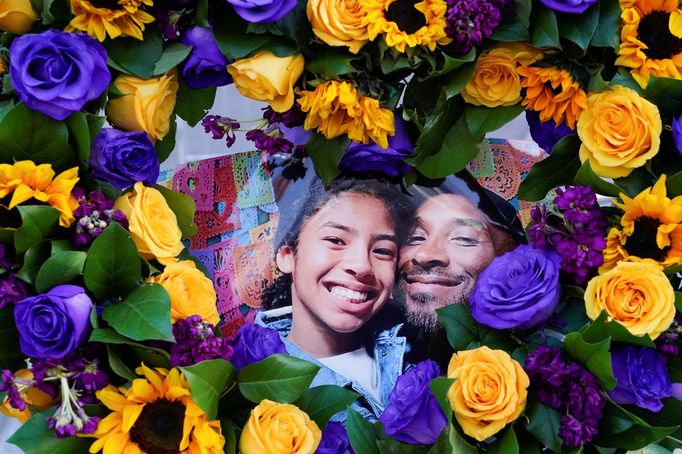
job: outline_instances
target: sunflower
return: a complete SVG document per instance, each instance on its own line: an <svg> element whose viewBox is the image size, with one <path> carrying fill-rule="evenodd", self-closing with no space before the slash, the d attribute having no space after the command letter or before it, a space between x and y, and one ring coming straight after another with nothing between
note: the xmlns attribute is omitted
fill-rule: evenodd
<svg viewBox="0 0 682 454"><path fill-rule="evenodd" d="M622 25L620 37L621 41L616 61L616 65L632 68L631 73L633 77L641 87L645 88L651 76L682 79L682 11L678 5L678 0L620 0L622 11L621 15Z"/></svg>
<svg viewBox="0 0 682 454"><path fill-rule="evenodd" d="M193 453L223 453L225 438L221 435L220 421L208 421L206 415L191 399L188 382L175 367L169 371L159 368L153 370L143 365L135 370L144 377L133 381L129 389L115 387L111 385L97 392L98 399L113 412L100 421L98 428L93 437L98 439L89 447L90 454L102 450L106 453L144 454Z"/></svg>
<svg viewBox="0 0 682 454"><path fill-rule="evenodd" d="M368 26L367 32L371 42L380 34L384 35L387 46L396 48L400 52L405 52L406 47L426 46L430 51L434 51L437 44L445 45L453 41L445 33L447 4L442 0L424 0L420 2L416 0L359 0L361 7L366 11L362 24Z"/></svg>
<svg viewBox="0 0 682 454"><path fill-rule="evenodd" d="M77 175L78 171L77 167L69 169L56 176L50 164L43 164L37 165L30 160L16 162L12 164L0 164L0 199L12 194L7 208L10 209L32 198L50 205L60 212L60 226L69 227L74 219L73 212L78 206L78 201L70 194L79 179Z"/></svg>
<svg viewBox="0 0 682 454"><path fill-rule="evenodd" d="M387 135L395 135L394 115L392 111L381 107L378 100L367 96L361 96L353 85L349 82L331 80L321 84L312 91L299 91L299 103L302 111L307 113L303 128L310 130L315 129L329 139L345 134L351 139L358 142L368 143L370 139L386 149L388 145Z"/></svg>
<svg viewBox="0 0 682 454"><path fill-rule="evenodd" d="M599 271L602 273L612 268L620 261L633 261L654 262L665 268L679 264L682 260L682 195L671 199L667 197L665 183L666 175L662 175L655 185L646 189L633 198L621 194L622 203L614 202L624 213L621 219L621 229L612 228L607 237L607 245L604 251L604 263Z"/></svg>
<svg viewBox="0 0 682 454"><path fill-rule="evenodd" d="M71 7L74 17L68 25L65 30L71 32L75 30L83 31L100 42L104 41L107 35L111 38L130 36L139 40L143 39L142 33L145 29L145 25L154 21L154 17L140 9L141 5L153 6L153 0L71 0Z"/></svg>
<svg viewBox="0 0 682 454"><path fill-rule="evenodd" d="M540 112L540 120L544 122L551 119L558 125L564 123L571 129L575 129L577 119L582 111L587 105L587 95L580 85L567 70L551 66L522 66L517 68L517 72L521 75L521 86L526 89L522 105L529 110Z"/></svg>

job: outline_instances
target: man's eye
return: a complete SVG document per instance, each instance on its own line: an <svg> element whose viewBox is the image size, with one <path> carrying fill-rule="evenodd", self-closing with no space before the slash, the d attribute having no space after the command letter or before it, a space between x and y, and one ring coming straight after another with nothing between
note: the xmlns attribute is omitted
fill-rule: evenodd
<svg viewBox="0 0 682 454"><path fill-rule="evenodd" d="M392 258L396 256L395 251L389 248L376 248L372 251L376 254L386 258Z"/></svg>
<svg viewBox="0 0 682 454"><path fill-rule="evenodd" d="M410 245L414 245L422 242L426 239L424 236L420 235L413 235L407 238L407 244Z"/></svg>
<svg viewBox="0 0 682 454"><path fill-rule="evenodd" d="M458 236L456 237L451 238L451 240L461 245L466 246L475 246L481 243L480 242L477 238Z"/></svg>

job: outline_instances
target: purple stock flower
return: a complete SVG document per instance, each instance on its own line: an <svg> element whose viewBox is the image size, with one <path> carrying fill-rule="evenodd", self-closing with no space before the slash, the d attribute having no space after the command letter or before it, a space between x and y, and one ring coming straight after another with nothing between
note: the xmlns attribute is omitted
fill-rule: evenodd
<svg viewBox="0 0 682 454"><path fill-rule="evenodd" d="M24 299L16 303L14 310L15 323L19 332L19 341L22 352L29 356L42 359L51 358L60 358L72 352L87 340L90 330L89 317L93 304L83 288L75 285L61 285L51 289L48 293Z"/></svg>
<svg viewBox="0 0 682 454"><path fill-rule="evenodd" d="M207 115L202 121L201 123L206 133L210 133L213 139L218 140L226 136L226 146L229 148L235 143L236 139L235 130L240 128L240 124L235 120L228 117L224 117L216 115Z"/></svg>
<svg viewBox="0 0 682 454"><path fill-rule="evenodd" d="M596 195L593 189L588 186L570 186L563 188L556 188L557 195L554 199L554 203L562 212L566 220L575 223L590 223L595 216L595 209L600 212L598 208Z"/></svg>
<svg viewBox="0 0 682 454"><path fill-rule="evenodd" d="M490 36L505 14L508 2L507 0L447 0L446 24L445 33L454 40L448 47L454 52L461 55L468 53L473 47L482 43L483 39Z"/></svg>
<svg viewBox="0 0 682 454"><path fill-rule="evenodd" d="M576 133L564 123L558 125L551 119L545 122L541 122L539 118L539 112L532 110L525 111L527 121L532 139L537 143L540 148L544 150L547 154L551 154L554 145L563 137L568 135Z"/></svg>
<svg viewBox="0 0 682 454"><path fill-rule="evenodd" d="M27 292L26 285L11 272L6 272L0 276L0 310L10 304L15 304L27 296Z"/></svg>
<svg viewBox="0 0 682 454"><path fill-rule="evenodd" d="M322 432L322 437L315 454L355 454L355 452L351 446L345 429L342 423L334 421L329 421L326 427Z"/></svg>
<svg viewBox="0 0 682 454"><path fill-rule="evenodd" d="M559 12L574 14L580 14L582 13L593 4L599 0L540 0L544 5L553 10Z"/></svg>
<svg viewBox="0 0 682 454"><path fill-rule="evenodd" d="M245 134L246 140L253 141L257 149L262 151L268 155L272 155L276 153L290 154L294 148L294 144L285 138L279 136L279 130L275 129L269 133L259 129L252 129Z"/></svg>
<svg viewBox="0 0 682 454"><path fill-rule="evenodd" d="M297 0L227 0L234 8L236 12L240 17L248 22L255 23L269 23L278 21L288 14L297 4Z"/></svg>
<svg viewBox="0 0 682 454"><path fill-rule="evenodd" d="M536 249L528 245L520 245L516 249L494 259L488 267L480 274L470 298L472 315L477 322L499 329L519 328L526 329L539 325L551 317L560 300L561 290L559 283L560 259L557 254L546 249Z"/></svg>
<svg viewBox="0 0 682 454"><path fill-rule="evenodd" d="M402 119L396 117L395 124L395 135L388 138L388 148L384 148L373 142L367 144L352 142L344 154L338 167L349 170L361 172L366 171L375 171L383 173L390 176L397 176L409 171L411 167L402 160L413 152L413 146L409 137L406 124Z"/></svg>
<svg viewBox="0 0 682 454"><path fill-rule="evenodd" d="M213 29L209 27L194 26L185 31L182 38L182 43L188 46L193 46L191 51L183 66L182 71L183 78L189 87L193 89L222 86L232 82L232 80L227 70L228 61L219 48L214 36Z"/></svg>
<svg viewBox="0 0 682 454"><path fill-rule="evenodd" d="M15 38L10 48L11 61L10 68L10 75L13 88L17 91L20 100L30 108L58 120L63 120L71 114L80 110L87 102L96 98L106 89L112 79L107 66L107 52L101 44L86 34L69 33L51 29L39 34L28 34Z"/></svg>
<svg viewBox="0 0 682 454"><path fill-rule="evenodd" d="M560 420L560 426L558 434L562 439L565 446L571 448L577 447L592 439L596 433L592 433L594 429L590 424L582 421L570 415L563 415Z"/></svg>
<svg viewBox="0 0 682 454"><path fill-rule="evenodd" d="M588 276L597 268L603 264L603 256L602 252L606 245L605 239L601 236L592 236L580 230L575 230L573 233L557 234L551 236L551 241L556 251L561 257L561 268L572 275L577 284L582 284L587 281Z"/></svg>
<svg viewBox="0 0 682 454"><path fill-rule="evenodd" d="M609 392L609 396L618 403L625 404L632 404L656 412L660 411L663 407L662 399L672 396L672 385L665 365L655 349L639 346L628 345L612 350L612 365L617 384L615 388Z"/></svg>
<svg viewBox="0 0 682 454"><path fill-rule="evenodd" d="M152 8L151 12L156 20L155 22L161 31L165 39L171 41L176 41L180 36L183 29L194 20L193 15L187 14L188 10L194 7L196 0L166 0L163 2L155 2Z"/></svg>
<svg viewBox="0 0 682 454"><path fill-rule="evenodd" d="M534 206L530 213L531 220L533 221L528 228L528 235L530 244L536 248L544 248L550 246L547 240L546 231L549 227L547 225L547 207L543 204Z"/></svg>
<svg viewBox="0 0 682 454"><path fill-rule="evenodd" d="M74 211L77 221L72 224L73 242L76 246L84 246L90 244L95 238L101 234L108 225L113 221L117 222L126 229L128 228L128 220L123 212L113 208L114 202L106 198L103 193L96 191L91 191L86 197L85 192L81 187L75 187L72 193L78 202L80 206Z"/></svg>
<svg viewBox="0 0 682 454"><path fill-rule="evenodd" d="M439 367L434 361L428 360L419 363L399 377L388 399L388 404L379 419L384 425L385 433L402 442L413 444L431 444L435 442L447 424L447 419L436 398L429 387L430 381L440 375Z"/></svg>
<svg viewBox="0 0 682 454"><path fill-rule="evenodd" d="M20 387L24 390L27 386L29 381L17 377L9 370L6 369L2 371L1 377L2 381L0 384L0 392L6 392L10 406L20 411L25 410L27 404L21 395L21 391Z"/></svg>
<svg viewBox="0 0 682 454"><path fill-rule="evenodd" d="M540 401L556 409L560 409L566 404L568 397L568 388L566 384L579 369L579 367L573 363L569 363L564 360L560 348L550 347L541 344L537 349L526 356L524 367L532 383L535 385L538 397Z"/></svg>
<svg viewBox="0 0 682 454"><path fill-rule="evenodd" d="M107 182L119 189L123 190L131 186L136 182L140 181L149 186L156 184L160 170L160 163L153 144L146 132L126 132L111 128L102 128L92 144L89 165L92 170L92 177Z"/></svg>
<svg viewBox="0 0 682 454"><path fill-rule="evenodd" d="M193 315L185 319L178 320L173 326L173 332L176 342L171 348L171 352L170 363L172 367L181 366L189 366L205 360L220 358L228 360L232 357L233 349L229 343L229 339L214 336L214 327L210 323L203 321L199 315Z"/></svg>
<svg viewBox="0 0 682 454"><path fill-rule="evenodd" d="M233 347L234 349L231 361L233 365L237 370L241 370L248 365L262 360L273 354L279 353L286 354L287 350L277 331L250 323L247 323L240 328L235 339Z"/></svg>
<svg viewBox="0 0 682 454"><path fill-rule="evenodd" d="M679 154L682 155L682 114L676 118L673 119L672 124L672 131L675 145Z"/></svg>
<svg viewBox="0 0 682 454"><path fill-rule="evenodd" d="M276 112L269 106L263 108L263 118L267 120L270 125L280 123L289 128L295 128L304 124L306 114L302 111L296 102L292 108L282 113Z"/></svg>

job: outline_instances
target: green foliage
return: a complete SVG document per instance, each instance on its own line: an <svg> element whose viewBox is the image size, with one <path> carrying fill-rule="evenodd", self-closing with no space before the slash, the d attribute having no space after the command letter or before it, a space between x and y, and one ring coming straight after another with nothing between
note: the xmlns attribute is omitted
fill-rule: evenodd
<svg viewBox="0 0 682 454"><path fill-rule="evenodd" d="M49 258L51 249L49 241L40 241L32 246L25 252L23 265L17 273L17 277L31 284L33 283L38 271L44 262Z"/></svg>
<svg viewBox="0 0 682 454"><path fill-rule="evenodd" d="M74 279L82 274L86 257L86 253L81 251L62 251L54 254L46 260L37 273L35 280L35 285L37 293L45 293L56 285L69 283Z"/></svg>
<svg viewBox="0 0 682 454"><path fill-rule="evenodd" d="M476 322L471 315L471 311L468 305L464 304L452 304L436 310L438 317L446 332L450 344L455 352L465 350L471 343L479 341L483 338L487 330Z"/></svg>
<svg viewBox="0 0 682 454"><path fill-rule="evenodd" d="M546 447L556 452L560 452L562 442L558 435L561 414L556 410L534 399L529 399L525 412L526 418L524 422L525 428L538 440Z"/></svg>
<svg viewBox="0 0 682 454"><path fill-rule="evenodd" d="M466 55L457 57L452 57L446 54L443 55L444 59L442 67L430 73L425 79L431 79L450 74L450 73L466 64L475 62L476 56L476 49L472 48Z"/></svg>
<svg viewBox="0 0 682 454"><path fill-rule="evenodd" d="M444 377L437 377L429 383L430 389L438 401L440 406L450 423L452 420L452 416L453 412L449 402L447 399L447 393L454 383L455 379Z"/></svg>
<svg viewBox="0 0 682 454"><path fill-rule="evenodd" d="M573 181L581 166L578 156L578 150L580 145L580 141L577 135L570 135L562 138L554 147L551 155L534 165L526 178L521 184L518 191L519 200L536 201L543 199L550 190L558 186L571 184Z"/></svg>
<svg viewBox="0 0 682 454"><path fill-rule="evenodd" d="M160 58L154 64L153 76L160 76L181 64L190 53L193 47L189 46L185 46L184 44L177 42L172 42L164 48Z"/></svg>
<svg viewBox="0 0 682 454"><path fill-rule="evenodd" d="M154 144L156 151L157 156L160 162L162 162L166 160L174 149L176 141L177 124L176 123L176 115L172 115L170 118L170 124L169 131L163 139L158 141Z"/></svg>
<svg viewBox="0 0 682 454"><path fill-rule="evenodd" d="M483 106L477 106L467 105L464 114L468 128L472 136L479 136L486 133L500 128L515 118L523 112L523 107L519 104L511 106L502 106L495 108L490 108Z"/></svg>
<svg viewBox="0 0 682 454"><path fill-rule="evenodd" d="M580 330L583 339L587 342L596 343L609 338L613 341L622 342L654 348L655 346L650 337L646 335L642 336L635 336L628 331L624 326L614 321L607 321L607 315L604 310L598 318Z"/></svg>
<svg viewBox="0 0 682 454"><path fill-rule="evenodd" d="M154 188L158 190L162 194L170 208L176 216L178 225L182 233L182 238L188 238L195 235L198 229L194 222L194 218L196 207L194 199L189 195L182 193L173 191L161 185L155 185Z"/></svg>
<svg viewBox="0 0 682 454"><path fill-rule="evenodd" d="M239 384L239 389L243 396L255 403L260 403L264 398L284 403L292 403L303 396L319 369L319 366L304 360L287 355L279 354L274 354L259 362L248 365L239 372L237 380Z"/></svg>
<svg viewBox="0 0 682 454"><path fill-rule="evenodd" d="M532 0L516 0L513 11L501 22L499 26L494 29L490 39L498 41L512 42L517 41L526 42L530 41L530 36L528 30L530 23L530 19L532 4Z"/></svg>
<svg viewBox="0 0 682 454"><path fill-rule="evenodd" d="M143 40L139 40L129 37L120 37L116 39L107 40L103 43L107 51L109 60L108 64L115 69L130 75L136 76L143 79L148 79L155 74L156 64L161 58L163 54L163 39L158 27L147 27L143 34Z"/></svg>
<svg viewBox="0 0 682 454"><path fill-rule="evenodd" d="M7 369L14 371L25 366L24 356L20 349L15 347L19 345L18 331L15 325L12 305L0 309L0 344L6 348L0 348L0 370ZM16 346L13 348L8 348L8 346Z"/></svg>
<svg viewBox="0 0 682 454"><path fill-rule="evenodd" d="M539 48L546 47L550 47L561 48L559 37L559 29L555 12L551 9L536 1L531 12L529 29L532 45Z"/></svg>
<svg viewBox="0 0 682 454"><path fill-rule="evenodd" d="M576 16L572 14L556 14L557 18L558 30L561 37L575 43L581 50L586 50L596 31L599 20L599 4L594 4L581 15L579 20L576 20Z"/></svg>
<svg viewBox="0 0 682 454"><path fill-rule="evenodd" d="M473 446L469 444L454 426L450 423L449 430L449 442L451 446L452 450L452 454L477 454L478 450Z"/></svg>
<svg viewBox="0 0 682 454"><path fill-rule="evenodd" d="M590 342L586 341L582 334L576 332L567 334L564 343L564 349L571 357L587 367L602 383L607 390L613 389L616 384L616 380L613 375L610 350L611 338L609 337L597 342Z"/></svg>
<svg viewBox="0 0 682 454"><path fill-rule="evenodd" d="M646 87L644 96L650 101L656 104L662 116L670 118L670 117L679 115L682 110L682 80L678 80L670 78L656 77L651 77Z"/></svg>
<svg viewBox="0 0 682 454"><path fill-rule="evenodd" d="M110 305L104 309L102 317L114 329L119 333L131 339L140 341L150 339L169 341L173 341L172 328L170 313L170 300L165 290L159 284L146 284L133 290L122 302Z"/></svg>
<svg viewBox="0 0 682 454"><path fill-rule="evenodd" d="M589 160L586 160L581 166L576 175L574 180L574 184L591 186L594 191L598 194L614 197L618 197L621 191L619 187L614 184L607 181L595 174L590 165Z"/></svg>
<svg viewBox="0 0 682 454"><path fill-rule="evenodd" d="M591 46L618 48L620 40L619 37L621 8L618 0L599 0L599 18L597 26L591 42Z"/></svg>
<svg viewBox="0 0 682 454"><path fill-rule="evenodd" d="M186 378L190 387L191 396L195 403L206 413L209 420L216 419L218 408L218 401L221 395L234 381L236 375L236 371L228 361L221 359L206 360L191 366L179 367Z"/></svg>
<svg viewBox="0 0 682 454"><path fill-rule="evenodd" d="M206 116L208 112L212 107L214 103L216 92L216 87L212 87L200 89L190 89L184 80L181 79L177 96L175 111L178 116L187 122L189 126L193 127Z"/></svg>
<svg viewBox="0 0 682 454"><path fill-rule="evenodd" d="M325 138L322 134L317 133L313 133L305 146L306 151L309 155L312 161L315 171L324 183L328 184L336 178L340 173L338 166L345 152L350 145L350 140L344 136L340 136L330 140Z"/></svg>
<svg viewBox="0 0 682 454"><path fill-rule="evenodd" d="M307 414L311 419L315 421L320 428L324 428L331 417L337 413L346 409L356 400L359 394L341 387L333 385L323 385L307 389L301 397L293 403Z"/></svg>
<svg viewBox="0 0 682 454"><path fill-rule="evenodd" d="M519 444L513 427L510 427L499 442L494 444L492 448L489 452L491 454L519 454Z"/></svg>
<svg viewBox="0 0 682 454"><path fill-rule="evenodd" d="M89 438L69 437L60 439L55 436L54 431L48 428L48 420L49 414L45 412L41 412L34 415L13 434L7 441L17 446L25 452L33 454L63 454L86 453L93 440Z"/></svg>
<svg viewBox="0 0 682 454"><path fill-rule="evenodd" d="M377 444L378 434L374 426L354 410L350 408L346 422L346 428L350 443L353 448L357 453L370 454L380 454L379 448Z"/></svg>
<svg viewBox="0 0 682 454"><path fill-rule="evenodd" d="M58 228L58 222L60 215L58 211L50 206L36 205L20 205L16 207L20 214L22 220L22 224L16 231L14 235L14 246L17 254L21 254L27 251L31 247L37 244L43 240L55 235Z"/></svg>
<svg viewBox="0 0 682 454"><path fill-rule="evenodd" d="M332 78L338 76L356 73L357 71L352 64L353 60L357 58L347 52L337 48L324 48L316 52L312 58L306 62L306 69L317 75Z"/></svg>

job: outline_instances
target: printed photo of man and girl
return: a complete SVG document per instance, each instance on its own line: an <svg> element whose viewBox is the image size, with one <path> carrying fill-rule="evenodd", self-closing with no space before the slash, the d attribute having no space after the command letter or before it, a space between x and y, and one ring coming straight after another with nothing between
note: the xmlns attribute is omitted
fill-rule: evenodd
<svg viewBox="0 0 682 454"><path fill-rule="evenodd" d="M496 257L524 242L523 229L513 206L492 192L482 188L470 174L462 173L427 185L417 184L406 189L373 179L339 178L326 187L315 175L288 184L279 200L280 218L274 242L274 257L277 273L274 283L262 293L262 308L256 316L255 324L277 330L289 354L318 364L320 369L311 386L334 384L354 390L362 396L350 407L374 422L382 412L397 378L414 364L428 358L436 361L444 373L452 353L435 310L454 303L467 303L479 274ZM343 421L346 415L344 411L332 419Z"/></svg>

